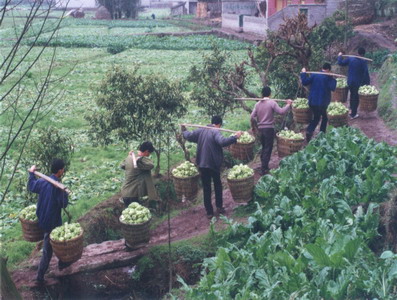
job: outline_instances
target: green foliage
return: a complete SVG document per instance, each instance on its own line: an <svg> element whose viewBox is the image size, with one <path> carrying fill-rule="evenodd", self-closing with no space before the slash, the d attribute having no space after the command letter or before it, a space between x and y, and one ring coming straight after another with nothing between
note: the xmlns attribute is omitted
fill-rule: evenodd
<svg viewBox="0 0 397 300"><path fill-rule="evenodd" d="M379 50L367 53L366 56L367 57L373 60L373 61L370 65L370 67L377 69L379 69L385 61L387 58L390 52L388 49L381 49L383 50Z"/></svg>
<svg viewBox="0 0 397 300"><path fill-rule="evenodd" d="M212 43L212 52L209 54L203 54L203 62L195 65L191 68L187 81L192 83L191 89L192 87L191 97L203 111L203 113L209 116L217 115L224 116L226 112L229 112L238 106L238 102L234 100L234 95L230 93L237 90L236 89L228 78L231 73L233 73L232 67L226 62L229 55L226 51L223 51L218 43Z"/></svg>
<svg viewBox="0 0 397 300"><path fill-rule="evenodd" d="M28 160L34 164L38 165L38 167L42 168L41 172L47 174L51 174L51 168L52 160L56 158L63 159L65 163L65 171L69 168L72 157L74 152L74 148L72 140L66 133L61 131L54 127L51 126L44 129L39 130L38 135L31 139L27 148L27 154Z"/></svg>
<svg viewBox="0 0 397 300"><path fill-rule="evenodd" d="M379 258L370 250L369 246L376 236L379 220L379 208L377 203L387 200L388 192L397 187L397 180L392 176L397 170L396 149L384 144L378 144L364 136L355 129L347 128L332 129L327 135L322 134L303 150L283 160L279 168L272 172L272 176L263 176L256 186L257 209L248 219L248 224L231 223L225 234L216 236L220 244L216 256L205 260L201 281L194 287L190 287L181 279L186 299L289 299L293 298L306 299L353 299L370 298L393 299L397 296L394 287L397 283L397 256L390 251L385 251ZM351 205L369 201L368 207L365 211L361 205L353 212Z"/></svg>
<svg viewBox="0 0 397 300"><path fill-rule="evenodd" d="M139 1L137 0L96 0L97 3L105 7L109 12L113 20L114 19L120 19L124 17L128 19L129 18L136 18L138 14L138 7Z"/></svg>
<svg viewBox="0 0 397 300"><path fill-rule="evenodd" d="M112 44L107 47L107 52L111 54L117 54L122 52L127 49L126 48L123 44Z"/></svg>
<svg viewBox="0 0 397 300"><path fill-rule="evenodd" d="M118 67L115 67L109 71L99 87L96 100L99 110L88 116L87 119L90 123L91 127L91 133L95 136L95 140L103 144L110 144L114 139L118 139L127 143L136 140L157 140L162 136L172 133L175 128L178 118L182 117L186 112L185 100L182 94L182 86L178 83L172 83L166 79L154 75L142 76L137 73L137 68L130 72Z"/></svg>

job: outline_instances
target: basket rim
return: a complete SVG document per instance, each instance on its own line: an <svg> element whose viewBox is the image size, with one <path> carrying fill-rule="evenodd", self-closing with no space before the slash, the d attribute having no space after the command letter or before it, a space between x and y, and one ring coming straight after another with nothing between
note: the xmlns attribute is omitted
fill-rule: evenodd
<svg viewBox="0 0 397 300"><path fill-rule="evenodd" d="M25 219L24 219L20 217L18 217L21 222L29 224L37 224L39 223L38 219L37 221L32 221Z"/></svg>
<svg viewBox="0 0 397 300"><path fill-rule="evenodd" d="M292 139L281 137L280 138L279 133L276 134L277 138L284 140L291 141L304 141L305 139L304 138L300 139Z"/></svg>
<svg viewBox="0 0 397 300"><path fill-rule="evenodd" d="M338 90L344 89L348 89L348 88L347 84L345 87L336 87L335 90L340 89ZM334 91L333 90L333 92L334 92Z"/></svg>
<svg viewBox="0 0 397 300"><path fill-rule="evenodd" d="M244 143L238 142L238 139L237 142L231 145L232 146L237 144L242 145L249 145L254 144L256 140L255 137L254 136L250 135L253 137L254 137L254 140L253 141L248 143Z"/></svg>
<svg viewBox="0 0 397 300"><path fill-rule="evenodd" d="M379 95L379 91L377 94L365 94L357 93L361 96L378 96Z"/></svg>
<svg viewBox="0 0 397 300"><path fill-rule="evenodd" d="M307 108L297 108L293 106L292 105L292 109L295 110L302 110L300 111L306 110L310 110L310 109L309 105Z"/></svg>
<svg viewBox="0 0 397 300"><path fill-rule="evenodd" d="M124 224L122 225L133 226L139 226L146 225L146 224L151 222L152 218L152 215L148 221L142 223L134 224L124 223L126 222L121 221L121 215L119 218L120 223Z"/></svg>
<svg viewBox="0 0 397 300"><path fill-rule="evenodd" d="M173 175L171 171L171 176L174 178L183 179L187 179L194 178L200 175L199 171L196 175L194 175L186 177L181 177Z"/></svg>
<svg viewBox="0 0 397 300"><path fill-rule="evenodd" d="M227 176L227 181L237 182L242 181L246 181L244 180L250 179L254 177L254 174L253 174L249 176L244 178L236 179L229 179Z"/></svg>
<svg viewBox="0 0 397 300"><path fill-rule="evenodd" d="M56 244L65 244L69 242L75 241L79 239L81 239L81 236L82 238L84 231L82 227L80 235L72 239L67 240L63 241L61 241L53 240L51 237L51 233L50 236L50 241Z"/></svg>

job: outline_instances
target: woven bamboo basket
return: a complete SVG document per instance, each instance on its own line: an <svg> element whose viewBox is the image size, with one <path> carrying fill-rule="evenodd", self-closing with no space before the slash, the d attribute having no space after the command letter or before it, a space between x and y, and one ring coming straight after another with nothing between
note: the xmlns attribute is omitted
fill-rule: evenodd
<svg viewBox="0 0 397 300"><path fill-rule="evenodd" d="M312 119L312 112L310 108L299 109L297 108L292 107L293 114L293 118L295 123L304 124L310 123L310 122Z"/></svg>
<svg viewBox="0 0 397 300"><path fill-rule="evenodd" d="M363 95L359 94L359 110L367 112L372 112L376 110L377 109L378 95Z"/></svg>
<svg viewBox="0 0 397 300"><path fill-rule="evenodd" d="M146 222L139 224L129 224L123 223L119 218L121 225L121 233L125 240L126 245L130 248L133 249L139 248L143 244L149 242L150 238L150 225L151 219Z"/></svg>
<svg viewBox="0 0 397 300"><path fill-rule="evenodd" d="M343 87L345 88L336 88L331 94L331 101L334 102L340 102L344 103L347 101L348 93L348 87Z"/></svg>
<svg viewBox="0 0 397 300"><path fill-rule="evenodd" d="M38 224L38 221L31 221L20 218L19 219L21 224L23 236L26 241L33 242L37 242L43 240L44 236L44 233L42 229L41 230Z"/></svg>
<svg viewBox="0 0 397 300"><path fill-rule="evenodd" d="M328 117L328 121L329 125L333 125L331 126L336 127L347 126L348 124L348 112L344 113L346 114L338 115L327 115Z"/></svg>
<svg viewBox="0 0 397 300"><path fill-rule="evenodd" d="M83 249L83 235L84 231L82 230L81 234L77 237L66 241L58 241L52 240L50 237L50 242L52 247L55 254L58 258L61 261L65 263L72 263L80 259L82 255Z"/></svg>
<svg viewBox="0 0 397 300"><path fill-rule="evenodd" d="M175 190L178 199L182 199L184 195L186 200L191 201L195 200L197 198L198 190L198 183L200 175L198 174L190 177L180 177L172 176Z"/></svg>
<svg viewBox="0 0 397 300"><path fill-rule="evenodd" d="M251 176L246 178L240 179L227 179L227 182L232 196L234 201L237 202L248 202L252 199L254 184L254 175Z"/></svg>
<svg viewBox="0 0 397 300"><path fill-rule="evenodd" d="M277 140L277 144L278 156L280 157L284 157L292 154L302 149L304 144L304 139L298 139L300 140L294 139L288 139L280 137L278 133L276 135Z"/></svg>
<svg viewBox="0 0 397 300"><path fill-rule="evenodd" d="M252 142L247 144L243 143L235 143L229 146L229 150L232 156L236 159L244 161L251 161L254 157L254 153L253 148L254 150L255 141Z"/></svg>

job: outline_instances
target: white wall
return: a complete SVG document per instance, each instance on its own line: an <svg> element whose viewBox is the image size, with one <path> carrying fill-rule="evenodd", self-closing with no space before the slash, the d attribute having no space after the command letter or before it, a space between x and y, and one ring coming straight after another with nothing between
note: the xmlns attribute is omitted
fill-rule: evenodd
<svg viewBox="0 0 397 300"><path fill-rule="evenodd" d="M67 5L68 8L81 8L79 7L86 8L93 8L97 7L96 2L95 0L69 0L71 1L63 0L58 0L60 8L61 7L65 7Z"/></svg>

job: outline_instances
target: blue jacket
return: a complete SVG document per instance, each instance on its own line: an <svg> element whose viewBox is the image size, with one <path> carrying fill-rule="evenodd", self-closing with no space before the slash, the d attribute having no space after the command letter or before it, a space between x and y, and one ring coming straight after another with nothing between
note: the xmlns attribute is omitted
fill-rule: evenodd
<svg viewBox="0 0 397 300"><path fill-rule="evenodd" d="M187 140L191 142L197 143L196 164L201 168L208 168L219 172L222 164L223 158L223 151L222 147L225 147L237 142L237 138L233 136L227 138L222 135L219 130L205 129L199 129L191 132L187 131L183 131L183 137ZM213 127L213 125L209 125L207 126Z"/></svg>
<svg viewBox="0 0 397 300"><path fill-rule="evenodd" d="M40 194L39 195L36 212L39 222L39 227L46 232L50 232L56 227L62 225L61 210L64 206L65 208L68 204L68 196L66 192L54 186L50 183L43 179L37 179L33 173L30 173L29 177L28 186L29 191ZM59 182L59 179L55 175L52 175L49 177Z"/></svg>
<svg viewBox="0 0 397 300"><path fill-rule="evenodd" d="M338 64L342 66L349 66L348 71L348 77L347 82L348 86L359 87L364 85L368 85L370 84L370 80L367 63L365 60L357 58L352 57L348 57L345 59L342 58L342 56L338 56Z"/></svg>
<svg viewBox="0 0 397 300"><path fill-rule="evenodd" d="M309 99L309 105L314 106L323 106L327 107L329 105L331 98L331 91L334 91L336 87L336 80L332 76L319 74L312 74L309 78L306 73L300 73L301 79L303 85L310 85L310 91L308 101Z"/></svg>

